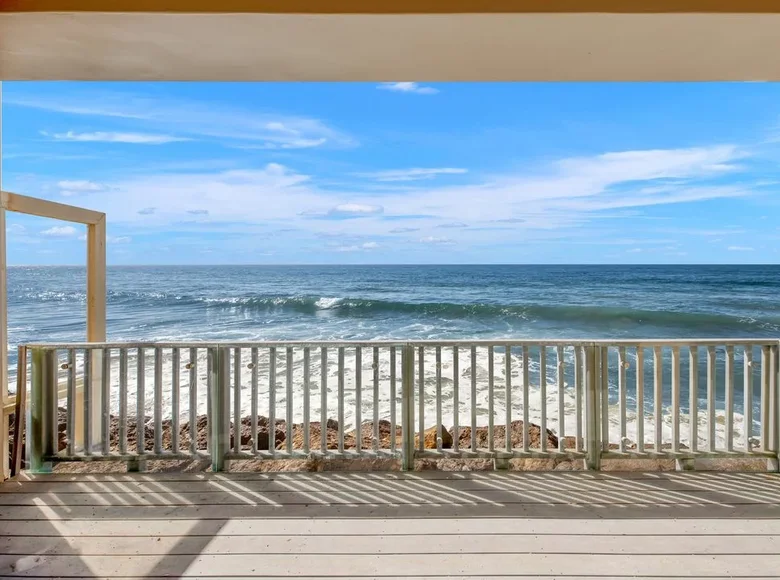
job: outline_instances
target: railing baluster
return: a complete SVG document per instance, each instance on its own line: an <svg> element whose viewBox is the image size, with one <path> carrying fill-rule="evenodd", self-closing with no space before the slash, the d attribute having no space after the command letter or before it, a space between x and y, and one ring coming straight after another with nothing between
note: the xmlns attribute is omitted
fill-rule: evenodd
<svg viewBox="0 0 780 580"><path fill-rule="evenodd" d="M362 351L361 347L356 347L355 350L355 434L355 447L358 454L362 452L362 401Z"/></svg>
<svg viewBox="0 0 780 580"><path fill-rule="evenodd" d="M344 410L344 390L345 386L344 382L345 364L345 351L343 346L338 349L338 436L338 452L343 455L344 451L344 420L345 415Z"/></svg>
<svg viewBox="0 0 780 580"><path fill-rule="evenodd" d="M698 348L692 345L689 349L689 426L690 424L689 446L692 453L698 452L698 384L699 378L698 365L699 361Z"/></svg>
<svg viewBox="0 0 780 580"><path fill-rule="evenodd" d="M286 407L286 449L288 454L293 454L293 406L294 402L293 389L293 380L294 362L293 358L294 352L292 347L287 347L286 352L286 399L285 403Z"/></svg>
<svg viewBox="0 0 780 580"><path fill-rule="evenodd" d="M83 360L84 377L83 382L84 415L83 419L84 437L84 453L87 457L92 455L92 445L93 441L92 436L92 391L91 387L92 383L92 349L84 349Z"/></svg>
<svg viewBox="0 0 780 580"><path fill-rule="evenodd" d="M276 384L276 347L269 347L269 398L268 429L268 450L273 458L276 454Z"/></svg>
<svg viewBox="0 0 780 580"><path fill-rule="evenodd" d="M390 375L389 379L390 383L390 423L391 427L390 432L390 449L392 453L396 453L397 443L396 408L397 402L396 379L396 347L392 346L390 348Z"/></svg>
<svg viewBox="0 0 780 580"><path fill-rule="evenodd" d="M424 451L425 411L425 377L424 370L425 366L424 361L425 351L424 347L419 347L418 360L418 374L419 401L418 420L419 424L418 447L421 452Z"/></svg>
<svg viewBox="0 0 780 580"><path fill-rule="evenodd" d="M373 376L373 451L378 453L380 436L379 423L379 348L375 346L373 349L373 360L372 364Z"/></svg>
<svg viewBox="0 0 780 580"><path fill-rule="evenodd" d="M767 451L770 447L769 441L771 409L770 400L770 367L771 347L767 346L763 346L761 352L761 384L760 407L761 414L760 417L761 424L760 428L761 442L761 451Z"/></svg>
<svg viewBox="0 0 780 580"><path fill-rule="evenodd" d="M476 453L477 447L476 427L477 407L477 391L476 346L472 346L470 354L471 364L471 394L471 407L470 426L471 430L470 434L471 442L471 451Z"/></svg>
<svg viewBox="0 0 780 580"><path fill-rule="evenodd" d="M459 349L457 345L453 347L453 449L456 453L459 449L460 427L459 420L459 411L460 407L459 392Z"/></svg>
<svg viewBox="0 0 780 580"><path fill-rule="evenodd" d="M708 451L714 453L716 450L716 358L716 351L714 346L707 347L707 417L708 439Z"/></svg>
<svg viewBox="0 0 780 580"><path fill-rule="evenodd" d="M511 452L513 447L512 442L512 431L511 427L512 421L512 361L511 346L506 344L505 349L505 435L505 446L507 452Z"/></svg>
<svg viewBox="0 0 780 580"><path fill-rule="evenodd" d="M625 445L627 434L626 381L626 369L627 363L625 347L619 347L618 351L619 359L618 387L619 389L619 408L620 434L619 449L620 453L625 453L626 449Z"/></svg>
<svg viewBox="0 0 780 580"><path fill-rule="evenodd" d="M436 361L436 383L435 387L436 409L436 448L440 453L442 450L442 393L441 380L442 376L441 371L442 362L441 351L441 347L437 346L435 351Z"/></svg>
<svg viewBox="0 0 780 580"><path fill-rule="evenodd" d="M233 449L234 453L240 453L242 448L241 442L242 424L242 406L241 387L242 365L242 348L235 348L233 354L234 358L233 365L233 413L234 417L233 424L234 442Z"/></svg>
<svg viewBox="0 0 780 580"><path fill-rule="evenodd" d="M76 357L74 349L68 349L67 397L67 427L66 431L68 440L67 447L67 454L71 456L75 455L75 449L76 397ZM123 403L120 397L120 407ZM18 368L17 373L21 372Z"/></svg>
<svg viewBox="0 0 780 580"><path fill-rule="evenodd" d="M102 451L104 455L109 455L110 451L110 382L111 360L111 353L110 349L105 348L102 352L101 395L101 402L102 406L101 413L101 433Z"/></svg>
<svg viewBox="0 0 780 580"><path fill-rule="evenodd" d="M583 448L583 416L582 418L583 408L582 402L583 396L583 380L586 375L583 364L583 351L584 347L576 346L574 348L575 361L574 365L575 381L575 409L576 421L575 452L582 452Z"/></svg>
<svg viewBox="0 0 780 580"><path fill-rule="evenodd" d="M522 357L523 404L523 451L528 453L530 445L530 428L529 421L530 412L529 395L530 387L529 383L530 379L530 368L529 349L527 345L523 345L522 350Z"/></svg>
<svg viewBox="0 0 780 580"><path fill-rule="evenodd" d="M726 450L732 453L734 444L733 429L733 416L734 394L734 347L729 344L726 348L725 375L725 395L726 417L726 423L725 427L726 433Z"/></svg>
<svg viewBox="0 0 780 580"><path fill-rule="evenodd" d="M257 454L258 450L258 412L259 398L258 394L259 372L259 355L257 347L252 347L251 352L251 400L250 404L251 408L250 427L251 439L251 450L253 454Z"/></svg>
<svg viewBox="0 0 780 580"><path fill-rule="evenodd" d="M163 405L162 400L162 370L162 348L156 347L154 353L154 439L154 453L158 455L162 453L162 409Z"/></svg>
<svg viewBox="0 0 780 580"><path fill-rule="evenodd" d="M601 390L600 395L601 399L600 410L602 421L601 431L602 437L602 450L608 453L610 440L609 435L610 431L609 410L609 381L608 362L609 346L604 346L601 350L601 362L600 366L601 372L601 378L600 382Z"/></svg>
<svg viewBox="0 0 780 580"><path fill-rule="evenodd" d="M171 438L172 452L178 454L180 451L179 433L180 429L180 364L180 349L176 347L172 349L172 431Z"/></svg>
<svg viewBox="0 0 780 580"><path fill-rule="evenodd" d="M746 453L752 452L752 442L751 442L753 422L753 357L752 346L746 345L743 352L744 362L744 374L743 391L744 399L743 403L744 409L744 425L743 429L744 433L744 449Z"/></svg>
<svg viewBox="0 0 780 580"><path fill-rule="evenodd" d="M328 377L328 351L327 347L321 347L321 364L320 395L321 399L320 408L321 447L321 451L324 456L327 452L327 431L328 409L327 403Z"/></svg>
<svg viewBox="0 0 780 580"><path fill-rule="evenodd" d="M654 370L654 398L655 440L654 451L656 454L661 453L663 432L663 401L662 397L663 393L663 360L661 347L656 346L653 350L654 360L653 358Z"/></svg>
<svg viewBox="0 0 780 580"><path fill-rule="evenodd" d="M195 455L198 451L198 430L197 426L198 412L198 395L197 372L197 348L189 348L189 424L190 446L190 452Z"/></svg>
<svg viewBox="0 0 780 580"><path fill-rule="evenodd" d="M565 448L565 404L564 400L565 390L565 370L564 351L563 346L558 345L556 351L557 373L558 405L558 438L559 442L558 449L559 452L564 452Z"/></svg>
<svg viewBox="0 0 780 580"><path fill-rule="evenodd" d="M310 374L310 349L307 345L303 351L304 360L303 365L304 380L303 381L303 395L304 399L303 410L303 452L308 455L310 452Z"/></svg>
<svg viewBox="0 0 780 580"><path fill-rule="evenodd" d="M644 453L644 427L645 423L644 400L644 350L641 346L636 348L636 396L637 400L636 407L637 424L636 431L636 451L639 453Z"/></svg>
<svg viewBox="0 0 780 580"><path fill-rule="evenodd" d="M671 404L672 408L672 453L679 453L680 443L680 349L676 346L672 348L672 384L671 386L672 400Z"/></svg>

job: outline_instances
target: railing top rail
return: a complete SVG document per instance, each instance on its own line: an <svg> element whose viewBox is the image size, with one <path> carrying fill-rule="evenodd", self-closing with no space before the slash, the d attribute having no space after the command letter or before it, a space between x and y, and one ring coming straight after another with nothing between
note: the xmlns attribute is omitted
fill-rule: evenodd
<svg viewBox="0 0 780 580"><path fill-rule="evenodd" d="M29 348L57 349L150 348L191 348L226 347L230 348L283 347L335 348L374 347L396 347L411 346L416 347L459 346L536 346L540 345L557 346L613 346L636 347L676 346L776 346L780 339L758 338L672 339L599 339L595 340L573 339L539 339L412 340L324 341L285 340L265 341L185 341L137 342L129 341L115 342L29 343L22 346Z"/></svg>

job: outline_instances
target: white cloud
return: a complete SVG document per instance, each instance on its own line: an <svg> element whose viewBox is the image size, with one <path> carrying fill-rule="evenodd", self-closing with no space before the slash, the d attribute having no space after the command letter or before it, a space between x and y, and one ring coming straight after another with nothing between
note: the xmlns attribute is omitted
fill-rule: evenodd
<svg viewBox="0 0 780 580"><path fill-rule="evenodd" d="M363 216L367 216L381 214L383 211L383 207L379 205L375 205L356 203L344 203L336 206L330 210L329 215L340 215Z"/></svg>
<svg viewBox="0 0 780 580"><path fill-rule="evenodd" d="M107 243L114 244L128 244L132 242L132 238L128 236L121 236L117 237L107 236Z"/></svg>
<svg viewBox="0 0 780 580"><path fill-rule="evenodd" d="M60 194L64 196L73 196L81 193L90 192L97 192L107 190L106 186L89 180L65 180L57 182L57 187L60 188Z"/></svg>
<svg viewBox="0 0 780 580"><path fill-rule="evenodd" d="M438 90L432 87L419 85L417 82L383 82L376 87L382 90L386 90L407 93L411 93L429 95L435 94L439 92Z"/></svg>
<svg viewBox="0 0 780 580"><path fill-rule="evenodd" d="M742 246L729 246L727 251L744 252L750 252L754 251L754 247Z"/></svg>
<svg viewBox="0 0 780 580"><path fill-rule="evenodd" d="M355 174L355 176L374 179L381 182L390 182L413 181L432 179L439 175L465 174L468 170L461 168L412 168L408 169L404 169L362 173Z"/></svg>
<svg viewBox="0 0 780 580"><path fill-rule="evenodd" d="M135 127L152 128L156 131L163 130L166 134L159 137L170 137L182 134L202 138L224 139L231 140L227 145L233 147L264 149L299 149L323 146L350 147L358 145L355 139L320 120L301 116L275 114L219 105L215 103L166 98L157 98L126 92L96 91L62 92L50 98L32 94L17 93L9 97L4 95L4 104L83 116L126 119L132 120Z"/></svg>
<svg viewBox="0 0 780 580"><path fill-rule="evenodd" d="M420 239L420 243L429 244L436 244L447 245L455 243L447 237L443 237L428 236Z"/></svg>
<svg viewBox="0 0 780 580"><path fill-rule="evenodd" d="M12 234L21 234L26 232L25 226L21 224L13 223L15 224L9 224L6 228L6 232Z"/></svg>
<svg viewBox="0 0 780 580"><path fill-rule="evenodd" d="M105 189L105 186L101 184L86 180L78 180L70 181L68 180L58 181L57 185L60 189L80 192L89 191L101 191Z"/></svg>
<svg viewBox="0 0 780 580"><path fill-rule="evenodd" d="M333 244L329 244L329 247L333 250L337 252L350 252L369 251L378 248L379 244L375 242L366 242L362 244L345 245Z"/></svg>
<svg viewBox="0 0 780 580"><path fill-rule="evenodd" d="M445 223L439 224L435 227L439 228L450 229L467 228L468 224L461 222L449 222Z"/></svg>
<svg viewBox="0 0 780 580"><path fill-rule="evenodd" d="M194 231L195 225L182 219L188 208L207 210L210 232L256 235L263 224L273 223L275 228L297 228L296 236L339 233L364 241L380 233L403 234L420 233L412 239L429 244L453 242L435 234L446 232L436 225L468 223L469 227L458 230L458 245L468 247L566 239L573 243L594 239L589 224L597 218L635 219L627 211L655 205L666 205L750 195L753 190L741 185L724 185L718 171L716 181L710 183L711 167L745 155L729 145L694 150L628 152L573 158L535 166L530 170L492 176L483 182L465 185L434 186L425 182L401 191L361 193L341 190L329 183L327 188L319 186L312 177L280 164L269 164L260 169L149 174L107 184L111 192L85 192L79 204L107 213L112 223L147 228L164 227L171 231ZM664 189L651 194L636 191L655 179L664 179ZM621 233L609 239L600 226L596 237L608 240L627 236ZM496 221L512 219L511 227L495 229ZM645 245L640 236L627 247ZM346 241L342 246L359 245L357 241Z"/></svg>
<svg viewBox="0 0 780 580"><path fill-rule="evenodd" d="M55 226L41 232L41 236L42 235L49 237L71 237L77 235L78 231L75 227L71 226Z"/></svg>
<svg viewBox="0 0 780 580"><path fill-rule="evenodd" d="M634 248L627 250L626 253L641 253L643 252L642 248Z"/></svg>
<svg viewBox="0 0 780 580"><path fill-rule="evenodd" d="M191 141L190 138L177 137L172 135L140 133L116 132L106 132L102 131L85 133L78 133L73 131L69 131L65 133L57 133L50 135L56 140L63 141L86 142L96 142L155 145L165 144L175 142ZM43 134L48 136L47 132Z"/></svg>

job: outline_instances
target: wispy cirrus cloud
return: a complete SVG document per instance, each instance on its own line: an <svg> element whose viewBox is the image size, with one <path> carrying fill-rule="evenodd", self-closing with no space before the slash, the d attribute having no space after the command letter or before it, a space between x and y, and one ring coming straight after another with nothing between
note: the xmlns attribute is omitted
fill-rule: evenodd
<svg viewBox="0 0 780 580"><path fill-rule="evenodd" d="M735 246L728 246L727 250L729 251L736 252L751 252L756 250L752 247L748 246L739 246L733 245Z"/></svg>
<svg viewBox="0 0 780 580"><path fill-rule="evenodd" d="M159 145L177 142L182 142L191 141L192 139L172 135L126 132L113 132L107 131L87 132L81 133L73 131L69 131L64 133L52 133L42 132L42 135L53 138L58 141L89 142L115 143L149 145Z"/></svg>
<svg viewBox="0 0 780 580"><path fill-rule="evenodd" d="M433 87L421 85L415 82L384 82L377 86L378 89L404 93L409 93L427 95L437 94L439 90Z"/></svg>
<svg viewBox="0 0 780 580"><path fill-rule="evenodd" d="M754 190L731 179L724 183L722 165L735 165L728 173L736 176L743 170L732 161L746 161L746 154L733 146L717 146L694 149L633 151L564 159L535 165L532 169L492 175L482 181L463 185L442 185L423 182L403 191L367 192L341 191L329 181L321 187L316 177L274 162L257 169L140 175L109 183L111 195L101 191L85 192L84 205L115 215L118 222L146 228L165 227L170 229L203 228L204 222L194 223L190 211L208 211L208 228L213 233L257 235L259 224L273 224L275 230L288 232L269 238L285 244L295 244L319 234L349 235L338 245L358 247L375 236L392 236L380 246L386 251L415 248L447 246L456 242L462 248L520 243L531 240L592 239L588 232L597 231L602 238L604 227L587 229L594 220L629 219L644 208L751 195ZM652 194L639 191L662 179L664 186ZM457 241L443 235L440 226L458 231ZM630 247L640 247L647 242L637 237ZM623 235L606 237L605 243L613 243Z"/></svg>
<svg viewBox="0 0 780 580"><path fill-rule="evenodd" d="M76 236L79 232L75 227L71 226L55 226L48 229L41 231L41 235L48 237L59 238L64 238Z"/></svg>
<svg viewBox="0 0 780 580"><path fill-rule="evenodd" d="M420 239L420 243L427 244L449 245L454 244L454 241L446 237L427 236Z"/></svg>
<svg viewBox="0 0 780 580"><path fill-rule="evenodd" d="M161 137L172 137L177 139L224 140L229 147L264 149L306 149L316 147L355 147L358 143L356 139L322 120L310 117L259 111L210 102L144 95L130 92L110 91L78 91L64 92L51 96L36 94L25 91L16 91L9 95L4 95L4 104L78 116L100 118L130 125L134 128L154 129L155 134L163 130Z"/></svg>
<svg viewBox="0 0 780 580"><path fill-rule="evenodd" d="M365 178L374 179L381 182L396 182L417 181L431 179L441 175L454 175L465 174L469 170L462 168L454 168L445 167L441 168L413 168L360 173L354 175Z"/></svg>
<svg viewBox="0 0 780 580"><path fill-rule="evenodd" d="M108 188L103 184L88 180L62 180L57 183L57 186L60 190L60 194L64 196L72 196L87 192L97 192L104 191Z"/></svg>

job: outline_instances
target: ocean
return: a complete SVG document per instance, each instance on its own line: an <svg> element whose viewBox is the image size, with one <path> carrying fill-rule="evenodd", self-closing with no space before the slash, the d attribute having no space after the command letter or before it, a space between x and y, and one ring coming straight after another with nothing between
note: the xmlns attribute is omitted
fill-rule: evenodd
<svg viewBox="0 0 780 580"><path fill-rule="evenodd" d="M230 266L162 266L108 267L108 339L114 341L263 340L484 339L780 338L780 266L540 266L536 265L314 266ZM85 337L85 269L78 267L10 267L8 273L9 328L11 375L15 374L15 346L21 343L82 341ZM551 418L556 412L557 392L553 386L547 392ZM544 404L535 389L534 416ZM610 378L611 402L617 401L616 383ZM497 351L496 368L503 364L503 355ZM553 364L549 365L550 382L555 383ZM685 384L681 399L687 400ZM481 354L480 368L487 363Z"/></svg>

